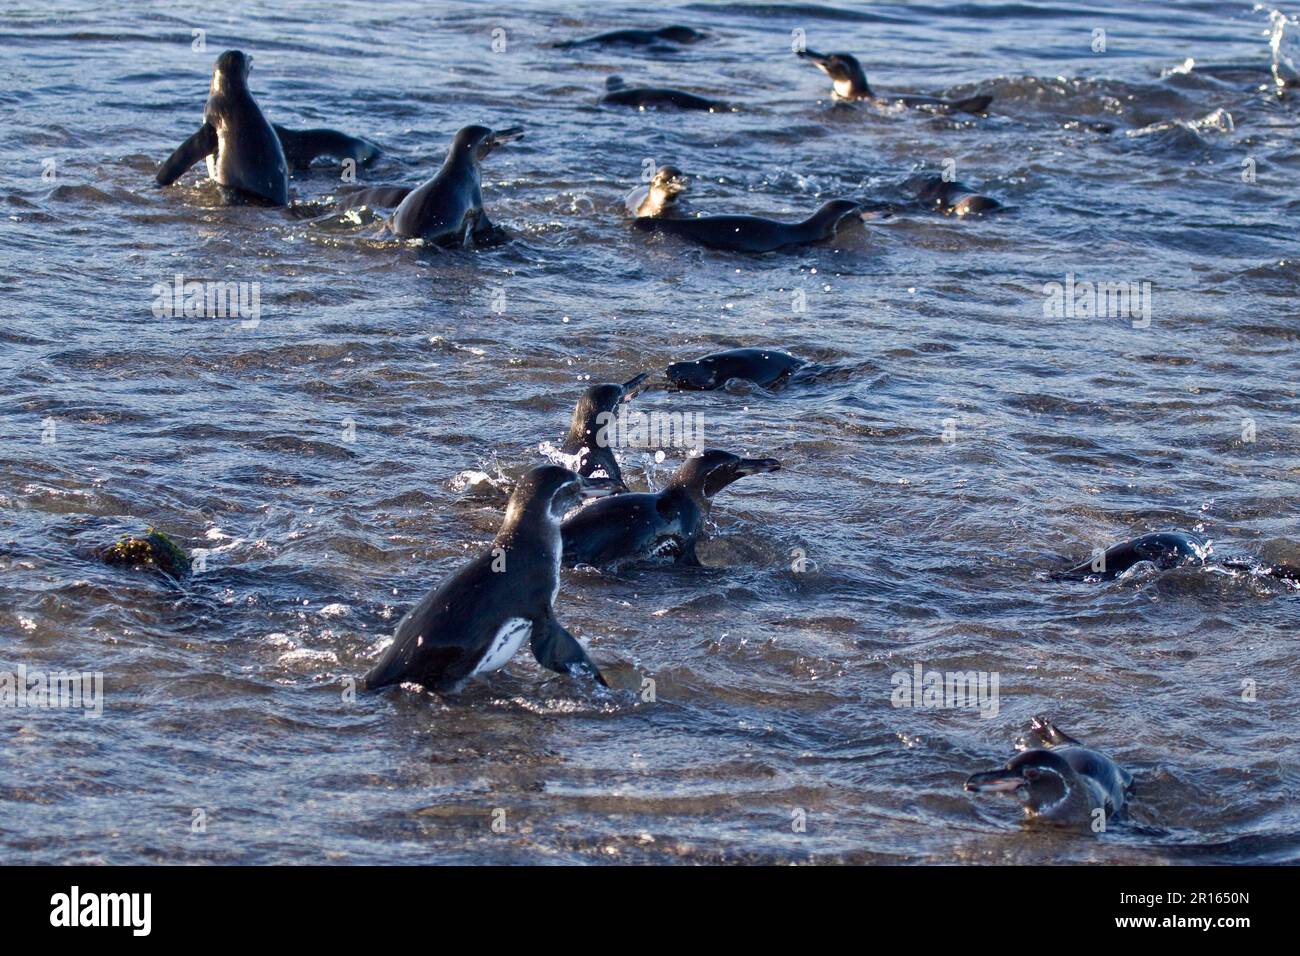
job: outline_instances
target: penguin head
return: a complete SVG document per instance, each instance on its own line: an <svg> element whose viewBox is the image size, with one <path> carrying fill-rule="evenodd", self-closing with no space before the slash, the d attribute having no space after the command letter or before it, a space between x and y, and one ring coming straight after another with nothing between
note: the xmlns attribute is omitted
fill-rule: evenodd
<svg viewBox="0 0 1300 956"><path fill-rule="evenodd" d="M674 25L658 29L655 33L656 37L677 43L692 43L704 38L704 34L690 27L679 25Z"/></svg>
<svg viewBox="0 0 1300 956"><path fill-rule="evenodd" d="M684 488L700 499L707 500L738 479L747 475L780 470L780 461L771 458L753 459L740 457L720 450L706 449L699 455L688 458L676 472L670 483L670 487Z"/></svg>
<svg viewBox="0 0 1300 956"><path fill-rule="evenodd" d="M1022 752L1010 760L1002 769L974 774L965 782L965 790L972 792L1014 792L1033 814L1050 815L1053 810L1064 805L1082 786L1075 771L1062 756L1047 749L1033 749Z"/></svg>
<svg viewBox="0 0 1300 956"><path fill-rule="evenodd" d="M557 525L564 515L585 499L605 496L617 491L617 484L610 479L585 478L566 468L556 465L543 465L530 470L517 484L507 506L503 530L512 528L527 520L535 520Z"/></svg>
<svg viewBox="0 0 1300 956"><path fill-rule="evenodd" d="M642 373L622 384L603 384L592 386L586 390L575 408L562 451L571 455L586 449L577 472L585 477L589 476L599 467L603 467L607 476L617 480L621 490L626 490L607 442L602 440L606 434L604 427L609 424L619 405L631 399L641 389L649 374Z"/></svg>
<svg viewBox="0 0 1300 956"><path fill-rule="evenodd" d="M825 203L813 214L812 219L815 223L835 226L842 220L857 214L861 211L861 204L855 201L847 199L834 199Z"/></svg>
<svg viewBox="0 0 1300 956"><path fill-rule="evenodd" d="M677 362L669 365L665 373L668 380L678 388L687 389L709 390L720 386L719 373L713 360L707 357L700 360Z"/></svg>
<svg viewBox="0 0 1300 956"><path fill-rule="evenodd" d="M822 54L809 50L798 51L799 56L810 61L832 79L835 93L839 96L847 98L872 96L865 73L859 61L854 56L842 53L832 54Z"/></svg>
<svg viewBox="0 0 1300 956"><path fill-rule="evenodd" d="M677 196L686 191L689 180L677 167L670 165L662 165L657 168L650 184L651 193L656 193L660 203L665 205L675 200Z"/></svg>
<svg viewBox="0 0 1300 956"><path fill-rule="evenodd" d="M248 74L250 72L253 58L237 50L229 50L219 56L214 65L211 86L211 93L216 94L246 87Z"/></svg>
<svg viewBox="0 0 1300 956"><path fill-rule="evenodd" d="M482 125L472 125L460 129L453 139L449 157L460 158L470 158L476 161L480 161L496 148L504 143L521 138L524 132L522 127L511 127L499 130L494 130Z"/></svg>

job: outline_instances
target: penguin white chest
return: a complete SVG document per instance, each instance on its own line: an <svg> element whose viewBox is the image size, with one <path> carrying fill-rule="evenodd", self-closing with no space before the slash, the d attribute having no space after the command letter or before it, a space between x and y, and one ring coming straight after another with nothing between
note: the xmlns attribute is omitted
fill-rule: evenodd
<svg viewBox="0 0 1300 956"><path fill-rule="evenodd" d="M532 622L524 618L509 618L501 625L483 657L472 673L476 675L497 670L504 666L513 657L532 630Z"/></svg>

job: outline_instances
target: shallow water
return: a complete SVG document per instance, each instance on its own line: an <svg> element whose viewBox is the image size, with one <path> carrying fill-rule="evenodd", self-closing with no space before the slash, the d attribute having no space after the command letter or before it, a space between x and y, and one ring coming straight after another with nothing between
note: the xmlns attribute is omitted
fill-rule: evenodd
<svg viewBox="0 0 1300 956"><path fill-rule="evenodd" d="M105 713L0 709L0 858L7 862L441 862L714 861L1270 863L1300 859L1298 594L1280 583L1200 569L1139 573L1109 586L1060 585L1042 575L1146 529L1200 529L1221 552L1297 562L1297 96L1278 97L1270 74L1269 9L1245 4L589 4L284 3L235 14L230 6L53 3L0 13L3 242L0 252L0 669L102 671ZM643 393L637 409L704 413L708 445L782 459L782 472L745 479L718 497L702 571L658 565L565 573L557 613L622 688L607 694L539 670L528 655L455 699L401 692L344 700L344 683L370 667L402 612L495 533L502 496L466 486L466 472L518 475L560 439L582 388L741 344L778 346L833 370L776 392ZM252 89L269 118L291 126L334 125L387 148L362 183L419 183L435 169L455 128L474 122L528 130L485 162L486 208L514 239L490 251L441 253L378 239L374 221L327 214L345 183L327 166L295 179L293 210L225 206L197 169L166 191L151 184L156 165L198 125L215 55L234 46L255 54ZM621 204L649 159L690 173L695 208L799 218L828 198L894 199L907 175L954 160L958 179L1005 202L1001 214L963 221L915 210L868 221L815 248L753 257L706 251L629 229ZM1012 801L963 793L966 775L998 765L1039 712L1133 771L1139 787L1130 815L1097 835L1024 826ZM826 78L789 53L793 28L815 49L856 51L880 89L996 95L988 119L829 103ZM999 712L891 707L891 675L914 667L999 674ZM94 548L151 524L208 553L206 569L180 585L96 561ZM259 282L262 321L153 317L153 284L185 279ZM1077 280L1151 282L1150 319L1044 317L1044 284ZM728 99L736 113L640 113L595 105L609 73ZM552 49L548 43L609 28L675 22L709 31L711 41L670 53ZM643 451L623 455L632 485L661 484L682 451L658 465Z"/></svg>

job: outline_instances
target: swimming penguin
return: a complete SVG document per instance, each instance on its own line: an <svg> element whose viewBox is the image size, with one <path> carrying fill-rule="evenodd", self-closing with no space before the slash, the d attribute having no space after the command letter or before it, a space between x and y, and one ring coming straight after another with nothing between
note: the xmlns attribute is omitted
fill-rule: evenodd
<svg viewBox="0 0 1300 956"><path fill-rule="evenodd" d="M626 489L619 466L605 436L619 405L631 399L639 390L649 375L643 372L622 385L602 384L588 388L575 407L568 433L560 449L567 456L581 456L576 470L582 477L589 477L600 471L615 482L620 490Z"/></svg>
<svg viewBox="0 0 1300 956"><path fill-rule="evenodd" d="M678 218L642 216L633 220L634 226L645 231L661 232L687 239L710 248L732 251L754 253L772 252L786 247L811 244L834 237L841 222L860 213L861 205L853 200L837 199L823 204L816 212L801 222L789 223L749 215L718 215Z"/></svg>
<svg viewBox="0 0 1300 956"><path fill-rule="evenodd" d="M588 676L605 685L604 679L581 645L554 617L554 602L559 590L560 519L582 499L612 493L613 482L588 480L561 466L545 465L532 469L515 487L493 547L454 573L410 610L397 625L393 642L363 680L369 691L407 681L434 690L458 690L470 677L502 668L527 638L539 665L560 673Z"/></svg>
<svg viewBox="0 0 1300 956"><path fill-rule="evenodd" d="M959 217L986 212L1001 208L1001 203L994 199L976 193L959 182L945 180L941 174L917 174L905 181L904 188L913 194L920 203L928 208L946 215L955 215Z"/></svg>
<svg viewBox="0 0 1300 956"><path fill-rule="evenodd" d="M333 130L292 131L269 123L251 95L247 81L253 58L235 49L221 54L215 63L202 126L164 161L155 177L160 187L172 184L201 159L206 158L210 178L217 182L228 201L247 201L272 205L285 205L288 201L288 164L303 168L320 155L368 161L379 154L378 146Z"/></svg>
<svg viewBox="0 0 1300 956"><path fill-rule="evenodd" d="M775 350L751 348L739 348L708 355L697 360L673 363L666 370L666 376L670 383L680 389L701 390L719 389L732 379L748 380L767 389L782 382L806 363L791 355Z"/></svg>
<svg viewBox="0 0 1300 956"><path fill-rule="evenodd" d="M404 197L387 223L391 231L401 239L417 238L440 245L469 245L499 238L498 232L484 212L481 190L479 164L494 148L523 136L522 127L512 127L495 131L479 124L462 128L454 136L443 164L434 177Z"/></svg>
<svg viewBox="0 0 1300 956"><path fill-rule="evenodd" d="M603 104L633 106L640 108L657 107L716 112L722 112L730 109L728 104L684 91L665 88L643 87L629 87L620 76L610 76L606 82L606 92L599 102Z"/></svg>
<svg viewBox="0 0 1300 956"><path fill-rule="evenodd" d="M680 198L687 188L688 178L676 167L669 164L657 167L650 182L633 190L626 198L625 203L629 213L635 217L668 217L684 215L685 210Z"/></svg>
<svg viewBox="0 0 1300 956"><path fill-rule="evenodd" d="M1145 534L1120 543L1068 570L1051 574L1049 578L1055 581L1112 581L1137 565L1145 562L1162 571L1184 566L1206 566L1212 564L1232 570L1243 570L1259 576L1266 576L1291 581L1300 581L1300 568L1283 564L1272 566L1237 558L1211 560L1211 544L1202 537L1182 531L1165 531Z"/></svg>
<svg viewBox="0 0 1300 956"><path fill-rule="evenodd" d="M900 101L909 106L941 110L946 112L957 111L978 114L984 113L994 98L990 95L978 95L958 100L948 100L940 98L910 94L892 94L876 95L869 87L865 73L859 61L851 54L822 54L809 50L797 51L797 55L811 62L832 78L835 98L850 100L867 100Z"/></svg>
<svg viewBox="0 0 1300 956"><path fill-rule="evenodd" d="M587 46L615 45L620 46L644 46L651 47L669 44L691 44L706 38L706 34L686 26L675 25L652 30L644 29L623 29L610 31L580 39L555 43L555 48L573 48Z"/></svg>
<svg viewBox="0 0 1300 956"><path fill-rule="evenodd" d="M1016 746L1022 752L1006 763L1002 769L973 774L965 783L965 790L972 792L1014 792L1023 802L1026 816L1064 826L1090 825L1099 817L1098 810L1102 811L1106 822L1123 812L1126 798L1133 792L1133 777L1102 753L1087 748L1043 718L1034 717L1029 735Z"/></svg>
<svg viewBox="0 0 1300 956"><path fill-rule="evenodd" d="M564 563L598 566L633 557L674 555L679 564L699 566L695 546L710 510L712 496L743 476L780 470L780 462L772 458L750 459L711 449L686 460L661 492L625 494L593 503L565 520L561 527Z"/></svg>

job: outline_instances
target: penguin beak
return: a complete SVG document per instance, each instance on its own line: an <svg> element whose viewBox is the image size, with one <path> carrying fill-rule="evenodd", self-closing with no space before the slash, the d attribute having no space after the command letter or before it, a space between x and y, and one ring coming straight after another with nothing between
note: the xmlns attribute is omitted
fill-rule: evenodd
<svg viewBox="0 0 1300 956"><path fill-rule="evenodd" d="M493 131L488 138L487 142L490 144L490 148L495 148L507 142L523 138L524 132L523 127L516 126L500 130Z"/></svg>
<svg viewBox="0 0 1300 956"><path fill-rule="evenodd" d="M637 394L641 389L643 385L649 377L648 373L641 373L622 385L622 396L621 401L626 402Z"/></svg>
<svg viewBox="0 0 1300 956"><path fill-rule="evenodd" d="M581 479L580 493L581 499L586 500L603 497L618 493L627 490L621 483L613 479L604 477L600 478L585 477Z"/></svg>
<svg viewBox="0 0 1300 956"><path fill-rule="evenodd" d="M739 477L762 473L774 472L780 470L781 465L779 460L771 458L762 458L760 459L743 459L734 467L735 474Z"/></svg>
<svg viewBox="0 0 1300 956"><path fill-rule="evenodd" d="M825 73L832 75L828 61L829 57L811 50L803 50L796 53L799 57L808 60Z"/></svg>
<svg viewBox="0 0 1300 956"><path fill-rule="evenodd" d="M1018 772L1002 769L993 771L978 773L969 777L964 786L965 790L971 792L1012 792L1028 786L1026 781Z"/></svg>

